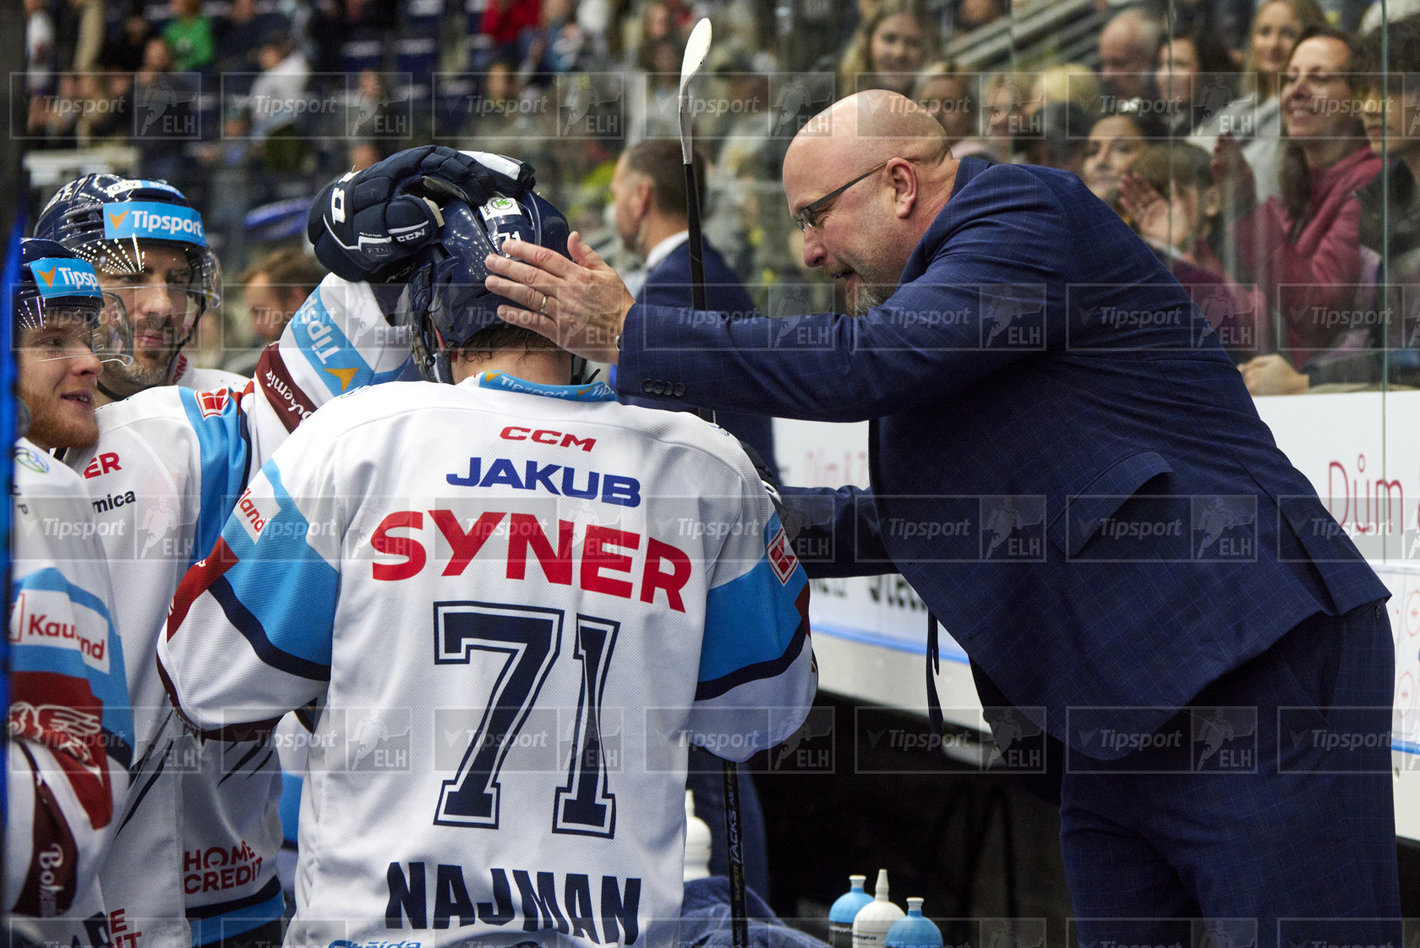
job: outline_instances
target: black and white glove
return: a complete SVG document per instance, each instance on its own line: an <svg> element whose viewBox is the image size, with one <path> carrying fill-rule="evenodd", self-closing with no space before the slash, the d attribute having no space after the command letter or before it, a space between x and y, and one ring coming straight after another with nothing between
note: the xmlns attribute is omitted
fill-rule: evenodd
<svg viewBox="0 0 1420 948"><path fill-rule="evenodd" d="M443 222L438 207L453 199L478 207L498 195L517 198L535 185L533 167L518 160L484 152L461 152L444 146L430 145L404 150L362 171L348 173L324 188L312 206L308 220L307 234L322 265L346 280L379 282L395 265L435 239Z"/></svg>

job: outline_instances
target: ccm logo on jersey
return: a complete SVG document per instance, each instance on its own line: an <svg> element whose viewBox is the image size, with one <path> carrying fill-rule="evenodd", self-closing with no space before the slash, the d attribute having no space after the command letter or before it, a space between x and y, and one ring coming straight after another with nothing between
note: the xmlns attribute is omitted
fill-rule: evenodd
<svg viewBox="0 0 1420 948"><path fill-rule="evenodd" d="M509 426L500 431L500 438L516 441L531 441L543 444L567 447L577 447L589 453L595 445L595 438L581 439L570 433L562 433L547 429L530 429L525 427Z"/></svg>
<svg viewBox="0 0 1420 948"><path fill-rule="evenodd" d="M253 495L252 488L247 488L241 496L234 512L242 527L253 543L258 542L261 534L270 520L280 512L281 506L273 497Z"/></svg>
<svg viewBox="0 0 1420 948"><path fill-rule="evenodd" d="M423 511L398 511L383 518L369 541L376 553L402 561L372 563L372 579L379 581L398 581L418 576L428 563L431 548L436 555L449 557L440 574L447 577L462 575L471 561L483 553L482 562L505 561L507 579L527 579L529 552L547 582L571 587L575 576L580 589L655 604L657 590L664 591L666 603L675 611L686 612L681 593L693 573L691 560L683 551L665 542L625 530L557 520L553 537L546 534L536 515L485 511L465 530L451 509L435 509L427 512L444 544L426 526Z"/></svg>

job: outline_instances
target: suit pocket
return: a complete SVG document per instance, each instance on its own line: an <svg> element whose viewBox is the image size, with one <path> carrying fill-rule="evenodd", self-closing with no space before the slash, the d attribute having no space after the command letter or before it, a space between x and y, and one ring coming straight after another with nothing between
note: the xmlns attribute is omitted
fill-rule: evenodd
<svg viewBox="0 0 1420 948"><path fill-rule="evenodd" d="M1070 556L1078 555L1087 543L1099 533L1102 527L1149 481L1174 471L1170 464L1157 452L1145 451L1122 458L1103 470L1081 490L1067 497L1064 509L1054 517L1046 530L1052 543Z"/></svg>

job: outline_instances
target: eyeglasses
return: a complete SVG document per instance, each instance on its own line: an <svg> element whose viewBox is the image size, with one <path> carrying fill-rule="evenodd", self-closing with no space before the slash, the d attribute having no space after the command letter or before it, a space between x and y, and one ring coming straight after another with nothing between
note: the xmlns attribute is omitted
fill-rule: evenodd
<svg viewBox="0 0 1420 948"><path fill-rule="evenodd" d="M801 232L819 225L823 214L827 211L832 202L848 189L885 167L892 159L890 158L805 206L792 218Z"/></svg>

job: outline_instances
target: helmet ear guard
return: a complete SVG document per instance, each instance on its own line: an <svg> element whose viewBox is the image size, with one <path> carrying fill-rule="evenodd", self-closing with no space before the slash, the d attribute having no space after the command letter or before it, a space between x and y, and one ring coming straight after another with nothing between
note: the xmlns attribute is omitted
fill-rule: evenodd
<svg viewBox="0 0 1420 948"><path fill-rule="evenodd" d="M566 256L570 227L561 212L543 198L529 192L519 198L496 197L477 209L457 200L442 207L444 222L437 240L419 252L413 265L402 273L403 284L391 321L410 328L412 352L422 376L428 381L453 382L450 353L465 346L481 330L504 323L496 314L500 304L517 305L511 300L488 291L484 283L488 273L484 260L489 253L500 253L503 242L512 237L556 250Z"/></svg>

